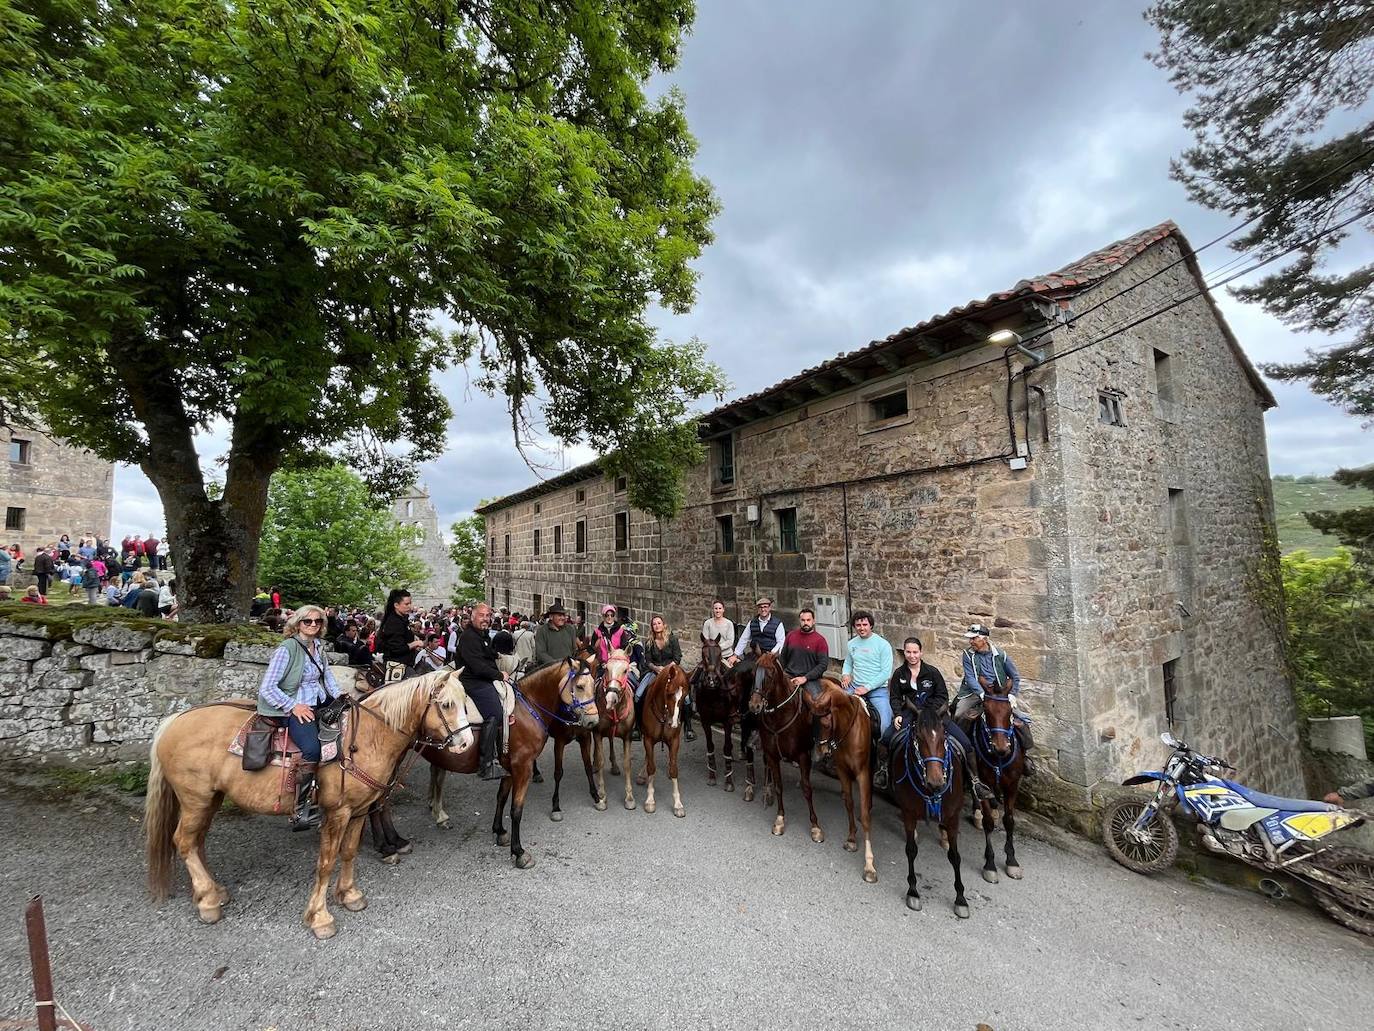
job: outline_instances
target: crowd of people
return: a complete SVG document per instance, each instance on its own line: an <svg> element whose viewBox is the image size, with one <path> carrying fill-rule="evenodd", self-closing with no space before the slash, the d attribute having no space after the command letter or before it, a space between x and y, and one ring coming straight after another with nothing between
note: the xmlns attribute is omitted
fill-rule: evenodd
<svg viewBox="0 0 1374 1031"><path fill-rule="evenodd" d="M17 542L0 550L0 600L11 600L14 589L11 583L21 578L33 578L18 600L46 606L54 592L95 605L124 606L148 617L174 619L177 612L176 581L168 575L170 562L166 547L157 537L134 535L124 538L117 550L112 543L97 536L78 536L74 542L70 534L62 534L57 540L37 549L30 558Z"/></svg>

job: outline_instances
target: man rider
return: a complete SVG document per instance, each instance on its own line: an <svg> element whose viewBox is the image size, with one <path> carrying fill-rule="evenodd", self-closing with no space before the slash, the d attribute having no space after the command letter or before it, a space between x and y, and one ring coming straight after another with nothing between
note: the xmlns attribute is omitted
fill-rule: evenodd
<svg viewBox="0 0 1374 1031"><path fill-rule="evenodd" d="M892 711L888 694L888 685L893 669L893 649L886 640L874 632L874 617L867 610L858 610L850 621L856 635L848 641L847 652L842 671L841 684L846 691L864 698L877 722L877 735L880 739L892 724ZM873 777L874 787L886 789L888 773L887 757L883 749L878 749L878 760Z"/></svg>
<svg viewBox="0 0 1374 1031"><path fill-rule="evenodd" d="M974 623L964 635L971 645L962 655L963 678L956 704L954 719L961 724L971 721L981 707L984 691L1013 696L1012 710L1014 726L1024 754L1024 776L1033 773L1033 765L1029 753L1034 746L1030 725L1030 717L1019 700L1020 678L1018 670L1009 655L992 645L989 640L990 632L985 625Z"/></svg>
<svg viewBox="0 0 1374 1031"><path fill-rule="evenodd" d="M809 708L820 699L822 692L820 681L829 666L828 644L824 636L815 629L815 612L809 607L800 609L798 627L785 635L780 656L783 668L793 686L803 688ZM813 716L813 728L817 742L828 741L833 734L833 719L828 715L824 717Z"/></svg>
<svg viewBox="0 0 1374 1031"><path fill-rule="evenodd" d="M772 613L772 599L765 596L757 599L756 606L756 616L747 624L737 640L734 652L727 660L728 665L733 667L748 655L748 650L752 644L760 653L771 652L776 655L781 652L785 639L785 631L781 620ZM741 673L746 671L753 666L751 660Z"/></svg>
<svg viewBox="0 0 1374 1031"><path fill-rule="evenodd" d="M483 780L499 780L505 775L496 760L503 734L500 723L504 716L501 698L494 681L508 681L509 676L498 668L495 647L488 633L493 617L492 608L481 602L474 610L471 622L459 635L458 647L462 672L460 681L482 716L484 725L480 740L479 778Z"/></svg>
<svg viewBox="0 0 1374 1031"><path fill-rule="evenodd" d="M573 657L576 648L577 636L575 628L569 623L568 613L561 604L556 603L548 609L547 620L536 629L534 635L534 660L531 669L536 669L564 661Z"/></svg>

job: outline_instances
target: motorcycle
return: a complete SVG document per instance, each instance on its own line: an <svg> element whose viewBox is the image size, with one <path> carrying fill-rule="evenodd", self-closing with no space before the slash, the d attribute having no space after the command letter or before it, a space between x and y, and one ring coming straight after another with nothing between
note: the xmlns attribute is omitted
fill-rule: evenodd
<svg viewBox="0 0 1374 1031"><path fill-rule="evenodd" d="M1324 839L1339 830L1365 823L1364 815L1328 803L1266 795L1221 776L1236 769L1220 758L1205 756L1166 732L1160 739L1173 751L1163 769L1143 772L1122 782L1128 786L1156 783L1153 795L1120 798L1105 809L1102 840L1114 861L1137 873L1154 873L1174 864L1180 841L1171 815L1180 805L1197 820L1201 846L1266 871L1287 874L1308 885L1322 909L1336 921L1360 933L1374 936L1374 854L1324 843ZM1279 883L1270 879L1260 887L1278 898L1285 892Z"/></svg>

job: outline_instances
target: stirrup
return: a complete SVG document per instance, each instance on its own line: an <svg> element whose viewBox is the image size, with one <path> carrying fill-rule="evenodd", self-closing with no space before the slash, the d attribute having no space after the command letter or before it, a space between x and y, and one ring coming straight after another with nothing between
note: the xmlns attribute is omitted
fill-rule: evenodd
<svg viewBox="0 0 1374 1031"><path fill-rule="evenodd" d="M888 760L880 757L872 775L872 781L874 788L881 790L885 790L889 787L890 777Z"/></svg>
<svg viewBox="0 0 1374 1031"><path fill-rule="evenodd" d="M972 784L973 789L976 800L980 802L986 801L991 802L996 801L996 793L979 778L974 777Z"/></svg>

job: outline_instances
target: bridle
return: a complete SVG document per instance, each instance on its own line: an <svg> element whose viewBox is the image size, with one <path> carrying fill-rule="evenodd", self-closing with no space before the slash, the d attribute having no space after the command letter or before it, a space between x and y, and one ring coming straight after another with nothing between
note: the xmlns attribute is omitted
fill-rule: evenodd
<svg viewBox="0 0 1374 1031"><path fill-rule="evenodd" d="M946 734L943 756L923 754L919 745L920 730L919 724L914 724L902 731L908 737L904 751L903 774L896 783L907 782L924 801L927 819L939 823L942 818L942 805L952 786L953 745ZM939 764L943 774L943 783L939 789L931 789L926 770L929 764ZM916 763L912 763L912 753L915 753Z"/></svg>
<svg viewBox="0 0 1374 1031"><path fill-rule="evenodd" d="M402 761L398 764L387 782L382 784L358 766L353 756L357 749L358 718L352 720L347 751L341 750L338 762L342 775L351 774L372 788L381 792L379 803L384 803L424 747L432 747L447 751L458 736L471 727L466 715L465 706L458 706L460 711L456 726L451 725L437 700L440 683L436 682L430 689L425 708L421 715ZM422 735L430 708L435 710L446 733L444 738L436 739ZM367 713L390 731L399 734L403 733L390 725L381 715L350 697L348 701L349 709Z"/></svg>
<svg viewBox="0 0 1374 1031"><path fill-rule="evenodd" d="M755 683L751 695L751 703L754 695L760 695L765 703L758 715L763 716L774 714L797 700L797 709L782 726L775 728L768 728L770 733L778 735L787 729L798 719L805 707L798 698L803 685L796 685L783 700L772 706L767 705L768 697L765 691L765 681L769 678L770 669L776 669L781 673L781 667L774 662L772 666L766 666L761 662L757 662L755 668Z"/></svg>
<svg viewBox="0 0 1374 1031"><path fill-rule="evenodd" d="M548 717L567 726L572 726L579 722L583 710L596 707L597 703L594 690L591 697L584 701L578 701L574 688L575 682L583 676L592 676L592 670L587 660L564 659L568 666L568 670L560 685L556 706L553 711L547 710L527 697L518 687L512 686L516 697L547 734L548 726L543 717ZM565 717L560 713L565 710L570 713L571 717Z"/></svg>
<svg viewBox="0 0 1374 1031"><path fill-rule="evenodd" d="M1015 732L1014 724L1009 719L1009 726L1004 728L990 726L987 719L987 708L983 704L976 726L975 744L979 751L980 756L996 773L999 786L1004 771L1014 763L1020 751L1019 740ZM993 748L993 738L998 735L1004 735L1010 739L1011 748L1004 758L1000 760ZM983 701L992 700L1010 702L1011 695L985 695Z"/></svg>

